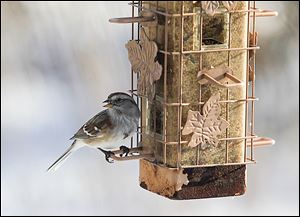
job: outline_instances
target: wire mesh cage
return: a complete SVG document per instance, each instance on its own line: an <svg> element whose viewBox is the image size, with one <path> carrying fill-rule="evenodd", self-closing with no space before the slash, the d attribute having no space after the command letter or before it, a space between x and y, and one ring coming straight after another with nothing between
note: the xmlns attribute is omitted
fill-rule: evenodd
<svg viewBox="0 0 300 217"><path fill-rule="evenodd" d="M140 1L131 1L132 18L113 18L110 22L123 23L132 23L132 38L126 45L132 67L131 74L131 94L136 99L141 111L141 118L137 136L130 141L132 150L147 150L147 155L139 155L144 159L140 161L140 178L141 186L149 190L171 198L184 199L236 195L243 194L245 190L245 164L255 163L254 154L254 146L272 143L271 139L258 137L255 132L255 103L258 99L255 94L255 53L259 48L257 44L256 17L263 16L274 16L277 12L257 9L255 1ZM239 178L231 190L226 189L222 192L215 182L208 182L218 190L207 193L202 192L210 186L203 187L201 180L207 173L214 180L216 173L211 170L224 174L219 179L225 179ZM199 189L182 190L188 183L198 183ZM159 172L160 178L156 178Z"/></svg>

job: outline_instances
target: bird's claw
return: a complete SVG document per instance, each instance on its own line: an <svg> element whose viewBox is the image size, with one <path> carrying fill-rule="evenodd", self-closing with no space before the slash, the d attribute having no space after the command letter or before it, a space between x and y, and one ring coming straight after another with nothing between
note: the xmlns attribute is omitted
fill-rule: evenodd
<svg viewBox="0 0 300 217"><path fill-rule="evenodd" d="M105 154L105 158L108 163L114 163L114 160L109 158L113 155L114 155L114 153L110 151L107 151Z"/></svg>
<svg viewBox="0 0 300 217"><path fill-rule="evenodd" d="M129 156L128 155L130 151L130 149L128 147L124 146L120 146L119 148L123 153L120 154L121 157L123 157L125 153L125 156Z"/></svg>
<svg viewBox="0 0 300 217"><path fill-rule="evenodd" d="M114 154L113 152L104 150L100 148L98 148L99 150L105 154L105 159L108 163L112 163L115 162L111 159L110 161L110 157L115 155Z"/></svg>

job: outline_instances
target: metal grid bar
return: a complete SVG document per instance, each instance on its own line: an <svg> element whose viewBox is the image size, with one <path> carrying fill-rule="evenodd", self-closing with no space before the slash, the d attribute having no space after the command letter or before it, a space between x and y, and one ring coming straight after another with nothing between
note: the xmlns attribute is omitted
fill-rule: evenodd
<svg viewBox="0 0 300 217"><path fill-rule="evenodd" d="M249 159L248 157L246 162L236 163L231 163L215 164L207 164L199 165L201 164L197 165L184 165L181 167L182 169L189 168L196 168L207 167L222 166L239 165L255 164L256 162L255 160L251 161L250 157ZM160 164L158 163L159 166L167 168L176 168L178 167L173 167L167 166L164 164ZM148 161L150 160L145 159Z"/></svg>
<svg viewBox="0 0 300 217"><path fill-rule="evenodd" d="M228 163L228 140L226 140L225 145L225 162ZM229 103L226 103L226 120L228 123L229 117ZM227 88L226 93L226 99L229 100L229 88ZM228 135L229 125L226 129L226 138L228 138Z"/></svg>
<svg viewBox="0 0 300 217"><path fill-rule="evenodd" d="M219 141L228 141L239 140L248 139L255 138L259 137L255 135L253 136L238 137L226 138L220 138ZM172 142L168 142L165 144L170 145L174 145L178 144L178 142L176 141ZM190 142L188 141L181 141L180 143L182 144L186 144ZM155 140L158 142L163 143L163 141L159 140Z"/></svg>
<svg viewBox="0 0 300 217"><path fill-rule="evenodd" d="M251 87L251 96L253 97L255 93L255 53L254 51L253 60L253 69L251 76L252 76L251 81L252 86ZM255 134L254 133L254 104L255 103L251 102L251 135ZM255 12L253 13L252 22L252 33L253 37L255 35L256 21L255 16ZM253 138L251 138L251 153L250 151L251 160L253 160ZM253 8L256 8L256 3L257 2L253 1Z"/></svg>
<svg viewBox="0 0 300 217"><path fill-rule="evenodd" d="M182 113L182 86L183 68L183 50L184 42L183 44L184 19L184 15L183 17L184 11L184 3L185 2L181 1L181 10L180 35L180 69L179 82L180 84L178 96L180 105L179 104L177 121L178 127L178 136L177 155L177 168L181 168L181 158L182 154L181 139L182 135L181 131Z"/></svg>
<svg viewBox="0 0 300 217"><path fill-rule="evenodd" d="M229 28L228 35L228 61L227 63L229 69L230 67L230 56L231 40L231 14L229 14L229 23L228 30ZM228 140L226 140L225 147L225 163L228 163ZM226 120L228 123L229 115L229 103L226 103ZM228 87L226 90L226 101L229 101L230 96L229 89ZM226 138L228 138L228 135L229 125L226 129Z"/></svg>
<svg viewBox="0 0 300 217"><path fill-rule="evenodd" d="M202 39L203 31L203 14L202 7L200 7L200 22L199 26L200 30L200 35L199 39L200 43L199 45L199 49L202 50L202 43L203 37ZM200 146L197 146L197 150L196 163L198 166L200 163ZM202 71L203 67L202 60L202 53L199 53L199 71ZM199 102L203 101L202 100L202 86L199 82ZM201 109L201 104L199 104L199 112Z"/></svg>
<svg viewBox="0 0 300 217"><path fill-rule="evenodd" d="M182 166L182 168L195 168L206 167L221 166L239 165L249 164L253 164L257 162L253 160L252 162L249 158L249 160L245 162L235 163L231 163L215 164L211 164L195 165L190 165Z"/></svg>
<svg viewBox="0 0 300 217"><path fill-rule="evenodd" d="M169 17L171 18L184 16L191 16L197 15L201 14L196 12L192 13L176 14L171 14L156 10L155 10L141 6L140 6L136 3L129 3L129 5L136 7L140 7L141 9L145 11L149 11L160 15ZM215 14L219 14L234 13L241 13L248 12L249 14L260 13L268 12L269 14L266 16L276 16L276 14L274 11L270 10L264 10L252 8L251 8L247 10L234 10L218 12L215 12ZM252 16L254 16L253 14ZM270 14L271 13L273 14Z"/></svg>
<svg viewBox="0 0 300 217"><path fill-rule="evenodd" d="M256 50L261 48L257 46L249 47L250 46L243 48L226 48L214 49L208 50L210 49L201 50L197 50L183 51L182 54L190 54L205 53L225 51L235 51L252 50ZM169 55L180 55L180 52L170 52L162 50L157 51L164 54L165 53L167 53Z"/></svg>
<svg viewBox="0 0 300 217"><path fill-rule="evenodd" d="M246 99L247 98L243 99L229 100L220 100L219 103L234 103L250 101L257 101L260 99L255 97L251 98L253 97L249 97ZM197 103L181 103L182 106L197 105L201 105L207 103L205 102L199 102ZM162 102L163 105L166 106L178 106L181 104L179 103L166 103ZM137 91L135 90L134 89L133 95L138 95L135 92ZM138 96L142 98L146 98L148 97L142 96Z"/></svg>
<svg viewBox="0 0 300 217"><path fill-rule="evenodd" d="M232 100L220 100L219 103L234 103L243 102L252 101L256 101L259 99L257 98L253 97L255 98L242 99ZM197 105L202 105L206 103L207 102L199 102L197 103L181 103L182 106ZM180 106L180 103L167 103L164 105L169 106Z"/></svg>
<svg viewBox="0 0 300 217"><path fill-rule="evenodd" d="M132 95L131 93L132 98L134 96L133 91L134 80L133 69L131 65L131 87ZM131 13L132 19L135 16L135 12L134 1L132 1ZM131 30L132 28L131 32L132 36L131 34L131 40L134 40L134 25L136 24L132 23L131 26ZM130 147L133 148L133 137L131 137Z"/></svg>
<svg viewBox="0 0 300 217"><path fill-rule="evenodd" d="M237 137L225 138L221 138L218 140L222 141L239 140L255 138L259 138L258 137L257 135L252 135L254 136L248 135L250 136L241 137ZM155 141L163 144L170 145L174 145L178 144L178 141L175 141L167 142L157 139ZM154 138L154 136L153 135L141 132L136 132L139 134L141 134L145 136L146 137ZM181 141L180 144L186 144L190 141Z"/></svg>
<svg viewBox="0 0 300 217"><path fill-rule="evenodd" d="M153 127L154 135L153 142L155 145L155 153L156 153L158 149L158 145L155 140L156 140L156 117L157 119L156 114L156 94L154 97L154 101L152 105L153 109ZM158 33L158 25L156 25L156 33L155 35L157 41ZM158 10L158 1L156 1L156 10ZM153 86L154 84L154 89L156 89L156 85L154 82Z"/></svg>
<svg viewBox="0 0 300 217"><path fill-rule="evenodd" d="M163 124L164 130L163 134L164 138L164 154L163 152L164 158L164 164L166 164L167 158L167 144L166 146L167 138L166 136L167 132L167 108L168 107L164 106L164 126ZM164 54L164 103L167 103L167 64L168 58L167 54ZM164 40L165 44L164 49L167 50L168 50L168 18L166 15L165 20L165 29ZM166 11L168 14L168 1L166 1Z"/></svg>
<svg viewBox="0 0 300 217"><path fill-rule="evenodd" d="M136 97L137 101L137 105L139 105L140 111L141 112L140 119L140 126L142 126L143 115L142 117L143 112L142 107L143 109L142 101L138 96ZM138 28L137 37L138 43L140 40L140 35L141 25L142 24L138 23ZM137 134L136 140L137 142L136 146L138 147L142 138L142 135ZM142 1L138 1L138 5L141 6L142 6ZM141 7L139 7L138 9L138 13L139 15L141 11ZM137 72L137 80L139 79L139 75Z"/></svg>
<svg viewBox="0 0 300 217"><path fill-rule="evenodd" d="M248 98L248 92L249 74L249 50L247 50L246 57L246 98ZM248 101L246 101L245 108L245 131L244 135L247 135L248 127ZM249 35L250 25L250 15L248 12L247 17L247 47L249 47L249 43L250 39ZM247 154L247 148L246 150L247 144L247 139L245 139L244 144L244 162L246 162ZM248 2L248 9L250 9L250 4L252 3Z"/></svg>
<svg viewBox="0 0 300 217"><path fill-rule="evenodd" d="M143 102L144 101L140 100L140 105L139 103L141 115L140 120L140 126L142 126L143 114ZM139 36L138 34L138 39L140 42L140 34L141 24L138 24L139 29L138 32ZM142 141L142 136L140 136L138 141L137 146L139 146L141 139ZM142 1L139 1L140 6L142 6ZM139 7L139 12L140 14L141 10ZM138 100L141 98L137 97ZM139 76L138 74L137 76Z"/></svg>

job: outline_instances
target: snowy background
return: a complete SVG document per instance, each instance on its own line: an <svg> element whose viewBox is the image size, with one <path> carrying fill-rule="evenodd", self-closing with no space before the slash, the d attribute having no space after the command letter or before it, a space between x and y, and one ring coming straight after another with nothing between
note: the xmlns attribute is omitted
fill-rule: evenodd
<svg viewBox="0 0 300 217"><path fill-rule="evenodd" d="M108 19L114 17L131 16L131 8L124 2L2 2L1 1L1 215L203 215L299 215L299 59L299 2L257 2L258 8L271 9L280 12L278 17L258 18L259 45L261 49L257 52L257 79L256 96L261 99L256 104L256 134L274 138L276 142L275 146L255 149L255 158L258 164L248 166L248 188L245 196L202 200L182 201L172 201L148 192L138 186L138 161L108 164L101 153L87 148L78 151L54 174L45 173L48 167L69 145L69 139L86 120L102 109L102 102L110 92L125 91L130 88L130 68L126 50L123 45L131 38L131 25L109 24Z"/></svg>

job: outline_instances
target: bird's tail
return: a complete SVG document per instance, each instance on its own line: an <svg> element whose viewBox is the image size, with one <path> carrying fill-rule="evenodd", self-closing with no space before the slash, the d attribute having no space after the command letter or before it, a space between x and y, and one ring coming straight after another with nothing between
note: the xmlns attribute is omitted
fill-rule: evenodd
<svg viewBox="0 0 300 217"><path fill-rule="evenodd" d="M81 147L79 144L78 146L75 139L74 141L70 147L66 150L64 154L62 154L62 156L57 159L47 170L49 173L49 171L54 172L66 161L71 154L72 153Z"/></svg>

